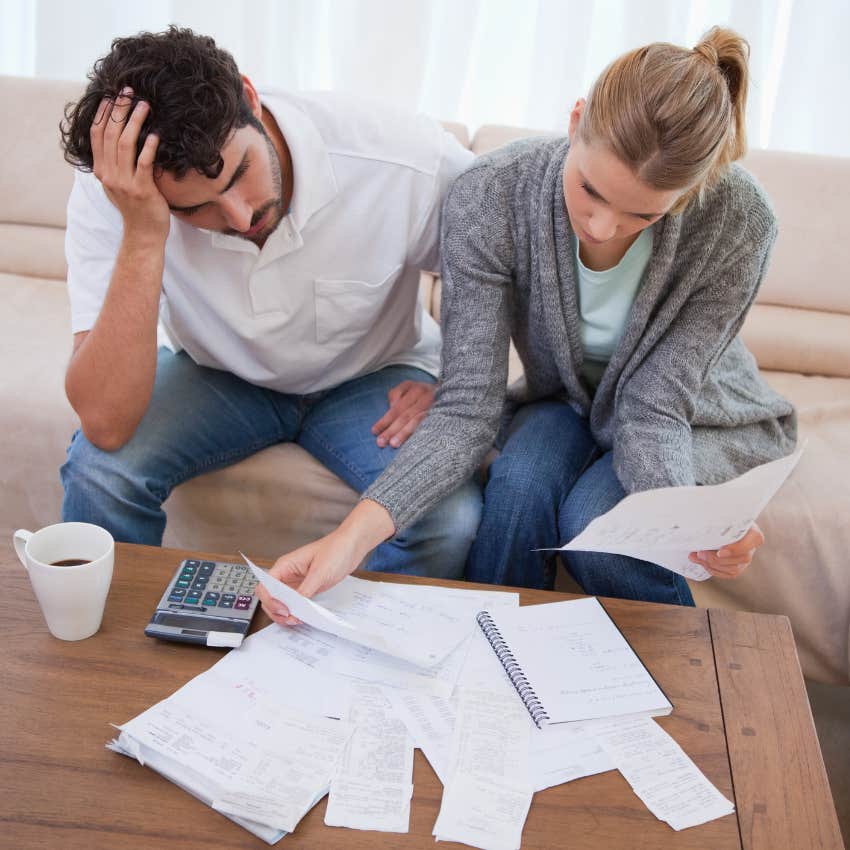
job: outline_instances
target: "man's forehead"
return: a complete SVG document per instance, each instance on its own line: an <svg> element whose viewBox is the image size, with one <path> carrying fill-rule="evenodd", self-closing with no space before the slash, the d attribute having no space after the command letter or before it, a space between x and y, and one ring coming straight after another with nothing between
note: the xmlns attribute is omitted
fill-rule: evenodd
<svg viewBox="0 0 850 850"><path fill-rule="evenodd" d="M195 195L199 192L217 193L227 185L233 174L243 160L250 141L243 132L250 128L242 127L233 132L220 151L223 163L222 170L216 178L210 178L195 169L190 169L180 176L170 171L160 171L155 176L155 183L171 205L190 206L210 199L191 199L191 195Z"/></svg>

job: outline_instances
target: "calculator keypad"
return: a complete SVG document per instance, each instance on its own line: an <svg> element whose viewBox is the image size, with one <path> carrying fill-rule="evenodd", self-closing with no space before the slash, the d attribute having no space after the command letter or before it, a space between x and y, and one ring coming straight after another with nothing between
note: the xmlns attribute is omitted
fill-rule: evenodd
<svg viewBox="0 0 850 850"><path fill-rule="evenodd" d="M249 568L245 565L193 560L186 560L183 565L174 582L167 599L169 603L178 603L215 609L248 611L251 607L257 582Z"/></svg>

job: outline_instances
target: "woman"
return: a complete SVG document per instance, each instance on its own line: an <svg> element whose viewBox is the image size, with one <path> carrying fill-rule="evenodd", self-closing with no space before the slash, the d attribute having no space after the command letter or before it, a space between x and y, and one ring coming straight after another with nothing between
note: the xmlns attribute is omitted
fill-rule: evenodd
<svg viewBox="0 0 850 850"><path fill-rule="evenodd" d="M513 414L502 429L501 453L490 469L481 526L466 567L469 580L538 587L551 586L552 574L543 555L533 550L567 541L630 492L651 488L720 482L792 450L797 422L792 406L768 388L737 335L764 275L777 227L768 201L752 177L733 163L744 154L748 45L734 32L714 27L693 50L658 43L627 53L608 67L571 114L568 139L525 139L480 158L456 180L445 203L443 233L443 381L427 418L337 531L278 560L273 572L309 596L333 584L353 570L372 547L407 526L465 480L491 448L503 415L510 340L514 341L524 367L524 378L506 394ZM617 555L564 552L566 566L587 593L693 605L685 579L656 565ZM716 552L694 552L690 557L720 578L741 573L764 538L756 525L740 541ZM277 622L293 622L284 605L264 594L264 607Z"/></svg>

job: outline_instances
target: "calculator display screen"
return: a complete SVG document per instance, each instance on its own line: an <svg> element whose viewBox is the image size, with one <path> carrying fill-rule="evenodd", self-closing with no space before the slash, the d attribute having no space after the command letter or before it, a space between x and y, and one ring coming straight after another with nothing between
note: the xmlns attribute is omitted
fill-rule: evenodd
<svg viewBox="0 0 850 850"><path fill-rule="evenodd" d="M231 622L223 618L216 618L193 615L182 615L159 612L151 619L155 623L161 625L210 631L227 632L245 632L247 625L247 621L239 622Z"/></svg>

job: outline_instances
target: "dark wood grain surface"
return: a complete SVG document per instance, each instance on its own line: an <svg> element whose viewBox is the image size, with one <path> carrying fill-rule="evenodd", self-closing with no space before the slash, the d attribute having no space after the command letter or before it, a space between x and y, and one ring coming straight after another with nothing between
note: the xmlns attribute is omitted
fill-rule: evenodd
<svg viewBox="0 0 850 850"><path fill-rule="evenodd" d="M113 734L110 723L124 723L212 665L226 651L150 640L142 632L162 591L180 560L198 553L119 544L112 585L101 631L82 642L63 642L49 635L24 572L10 547L0 556L9 601L0 640L0 847L21 848L184 850L265 847L264 843L145 767L103 747ZM603 599L603 603L676 707L672 714L658 720L725 796L738 802L739 813L678 833L653 817L615 770L536 793L523 834L523 849L650 848L742 848L758 848L841 847L834 812L796 658L788 638L769 637L788 628L784 619L755 614L759 637L759 676L730 676L726 656L752 625L730 614L664 606ZM370 850L435 847L432 833L443 789L421 752L416 752L410 834L390 834L325 827L322 801L280 845L287 848ZM761 760L735 744L731 766L726 740L731 716L739 724L742 708L764 699L770 688L784 688L785 719L796 737L795 762L782 770L786 724L768 735L769 714L747 723L759 731L758 746L776 749ZM540 591L521 591L522 604L556 601L570 596ZM735 695L721 699L714 659L717 651L726 665L719 687L733 689ZM761 838L794 834L795 844L767 843ZM259 611L253 630L269 624ZM233 554L204 554L207 558L234 559ZM793 834L784 824L796 822Z"/></svg>

